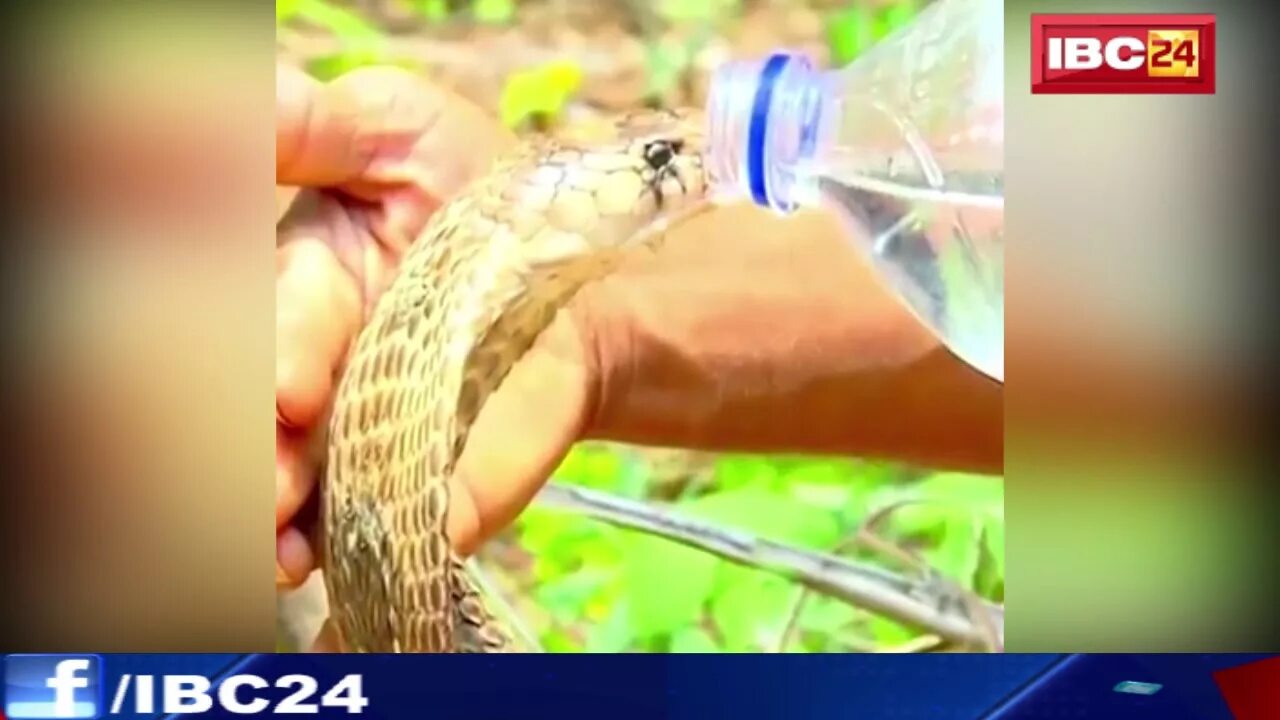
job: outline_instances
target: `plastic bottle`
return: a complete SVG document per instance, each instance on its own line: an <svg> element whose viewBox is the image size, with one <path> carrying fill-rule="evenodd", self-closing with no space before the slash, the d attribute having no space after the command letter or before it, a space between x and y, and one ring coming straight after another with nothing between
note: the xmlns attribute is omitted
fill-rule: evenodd
<svg viewBox="0 0 1280 720"><path fill-rule="evenodd" d="M850 237L870 255L880 275L930 329L962 360L1003 383L1003 3L999 0L940 0L921 12L915 21L840 71L818 71L803 56L780 53L761 61L728 63L712 79L708 103L709 161L714 193L721 199L749 197L756 203L783 213L819 205L835 209L848 228Z"/></svg>

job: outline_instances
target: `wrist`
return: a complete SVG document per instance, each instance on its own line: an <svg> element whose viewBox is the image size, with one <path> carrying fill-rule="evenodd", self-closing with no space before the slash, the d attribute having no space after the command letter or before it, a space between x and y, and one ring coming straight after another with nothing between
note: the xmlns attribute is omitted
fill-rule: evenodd
<svg viewBox="0 0 1280 720"><path fill-rule="evenodd" d="M881 286L866 263L850 250L830 219L813 213L783 220L747 209L725 208L679 228L658 256L639 259L579 293L570 313L580 339L589 384L582 436L631 443L726 451L835 453L879 457L932 466L997 472L1002 462L1002 389L948 354L919 322Z"/></svg>

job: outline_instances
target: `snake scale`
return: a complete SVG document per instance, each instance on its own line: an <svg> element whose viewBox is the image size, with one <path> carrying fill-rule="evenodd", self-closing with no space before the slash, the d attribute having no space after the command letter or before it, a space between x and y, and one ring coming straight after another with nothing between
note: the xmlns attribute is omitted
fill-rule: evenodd
<svg viewBox="0 0 1280 720"><path fill-rule="evenodd" d="M656 245L672 221L706 204L703 118L694 111L643 111L620 116L602 136L584 140L530 138L494 164L490 171L441 208L405 255L396 278L378 302L352 348L336 394L331 419L321 509L325 574L332 622L347 652L509 652L517 649L508 631L490 612L446 535L450 479L484 402L558 311L582 285L610 272L630 248Z"/></svg>

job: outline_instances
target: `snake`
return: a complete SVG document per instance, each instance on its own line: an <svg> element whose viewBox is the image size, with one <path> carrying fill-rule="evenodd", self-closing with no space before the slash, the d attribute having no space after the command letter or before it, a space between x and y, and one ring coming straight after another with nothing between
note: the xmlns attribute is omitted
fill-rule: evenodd
<svg viewBox="0 0 1280 720"><path fill-rule="evenodd" d="M494 615L464 559L453 548L446 531L451 479L483 405L541 333L584 285L612 273L630 253L657 249L673 224L707 206L709 183L703 115L693 109L637 110L610 118L599 132L582 136L529 136L492 163L488 171L439 208L407 249L394 279L376 302L348 352L330 413L319 521L331 622L346 653L495 653L523 651L510 628Z"/></svg>

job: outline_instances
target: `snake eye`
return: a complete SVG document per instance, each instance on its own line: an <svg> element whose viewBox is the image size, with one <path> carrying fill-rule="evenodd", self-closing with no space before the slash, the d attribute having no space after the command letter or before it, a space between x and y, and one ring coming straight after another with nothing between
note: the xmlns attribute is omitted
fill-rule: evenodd
<svg viewBox="0 0 1280 720"><path fill-rule="evenodd" d="M644 159L651 168L657 171L661 171L671 163L675 155L684 144L678 140L656 140L644 145Z"/></svg>

